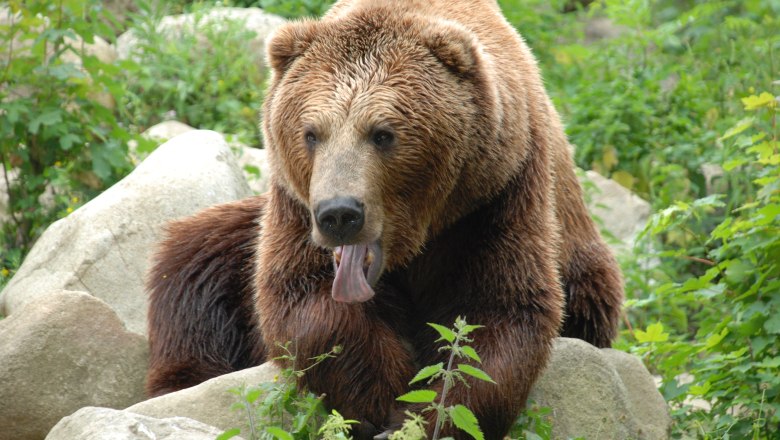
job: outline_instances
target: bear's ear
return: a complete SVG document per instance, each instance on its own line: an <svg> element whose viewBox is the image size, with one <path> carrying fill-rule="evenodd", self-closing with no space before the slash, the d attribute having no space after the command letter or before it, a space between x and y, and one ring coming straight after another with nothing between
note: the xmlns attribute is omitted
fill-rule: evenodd
<svg viewBox="0 0 780 440"><path fill-rule="evenodd" d="M270 66L277 72L284 72L296 58L303 54L308 49L315 37L317 32L317 22L310 20L303 20L286 24L277 29L270 38L267 45L267 55Z"/></svg>
<svg viewBox="0 0 780 440"><path fill-rule="evenodd" d="M478 42L471 32L463 26L451 21L440 20L423 27L421 31L422 42L441 63L456 75L465 76L477 70L478 58Z"/></svg>

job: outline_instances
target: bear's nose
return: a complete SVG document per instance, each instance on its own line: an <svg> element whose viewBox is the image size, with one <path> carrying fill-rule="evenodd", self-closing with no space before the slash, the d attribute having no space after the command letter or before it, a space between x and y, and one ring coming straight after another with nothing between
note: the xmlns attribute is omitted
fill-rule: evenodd
<svg viewBox="0 0 780 440"><path fill-rule="evenodd" d="M321 233L331 239L336 240L341 244L348 244L361 231L364 224L364 213L363 204L356 199L351 197L337 197L320 202L315 209L315 216L318 227Z"/></svg>

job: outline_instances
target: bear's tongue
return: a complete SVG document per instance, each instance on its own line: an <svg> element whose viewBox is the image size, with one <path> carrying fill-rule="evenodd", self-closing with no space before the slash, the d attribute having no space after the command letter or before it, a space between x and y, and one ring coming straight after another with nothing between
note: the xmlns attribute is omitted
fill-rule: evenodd
<svg viewBox="0 0 780 440"><path fill-rule="evenodd" d="M332 288L332 296L334 300L341 302L363 302L369 300L374 296L374 292L366 278L366 268L367 258L372 261L368 262L369 267L377 263L372 257L377 257L374 255L369 255L369 246L364 244L340 246L334 253L336 273Z"/></svg>

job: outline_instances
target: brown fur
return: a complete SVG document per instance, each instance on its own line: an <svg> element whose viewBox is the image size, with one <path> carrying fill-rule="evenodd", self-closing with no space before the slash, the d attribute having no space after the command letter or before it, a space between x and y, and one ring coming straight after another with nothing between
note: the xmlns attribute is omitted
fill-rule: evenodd
<svg viewBox="0 0 780 440"><path fill-rule="evenodd" d="M402 0L385 9L382 1L356 0L338 2L322 21L295 22L280 29L269 43L269 60L275 72L264 106L264 132L274 173L269 195L217 207L172 225L149 280L152 363L148 386L152 393L163 393L280 354L275 342L293 341L299 363L341 344L344 352L309 371L301 381L347 417L361 420L355 438L369 438L379 430L396 427L406 407L395 403L418 367L443 360L427 321L450 325L458 315L486 327L474 333L473 345L483 359L482 367L499 385L471 381L471 389L457 384L446 403L464 403L475 412L488 439L501 439L524 404L531 386L546 365L552 339L559 333L567 299L563 335L581 338L603 348L616 334L622 290L618 267L587 214L560 120L546 95L532 54L491 1ZM352 305L331 299L334 271L330 248L342 244L320 234L311 217L319 201L347 194L365 205L366 221L354 243L379 240L383 249L382 272L372 300ZM376 127L393 131L396 140L390 148L378 149L370 140ZM316 133L317 144L306 144L307 133ZM255 278L248 276L254 263Z"/></svg>

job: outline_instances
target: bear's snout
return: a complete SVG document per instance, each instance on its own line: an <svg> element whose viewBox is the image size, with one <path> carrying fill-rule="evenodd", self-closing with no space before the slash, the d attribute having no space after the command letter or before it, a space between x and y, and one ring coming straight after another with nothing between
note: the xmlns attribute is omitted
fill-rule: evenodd
<svg viewBox="0 0 780 440"><path fill-rule="evenodd" d="M365 220L364 204L353 197L335 197L318 203L315 209L314 214L319 231L326 237L331 240L340 244L351 244L363 228Z"/></svg>

